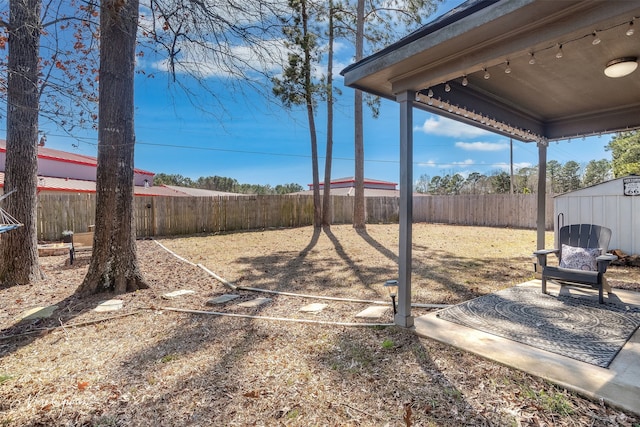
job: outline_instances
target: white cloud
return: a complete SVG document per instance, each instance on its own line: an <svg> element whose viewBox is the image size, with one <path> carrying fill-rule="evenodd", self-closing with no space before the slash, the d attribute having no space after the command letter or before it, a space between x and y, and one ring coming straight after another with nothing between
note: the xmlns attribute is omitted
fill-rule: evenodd
<svg viewBox="0 0 640 427"><path fill-rule="evenodd" d="M350 49L350 46L342 42L338 41L334 41L334 53L336 54L343 51Z"/></svg>
<svg viewBox="0 0 640 427"><path fill-rule="evenodd" d="M419 126L414 129L424 132L426 134L431 134L438 135L461 138L470 138L490 134L490 132L465 124L449 119L442 117L431 117L426 119L422 126Z"/></svg>
<svg viewBox="0 0 640 427"><path fill-rule="evenodd" d="M473 165L477 162L471 159L467 159L463 161L457 161L446 163L438 163L433 160L429 160L425 162L419 162L418 165L420 167L437 167L441 168L446 167L463 167Z"/></svg>
<svg viewBox="0 0 640 427"><path fill-rule="evenodd" d="M526 162L522 162L518 163L513 163L514 171L517 171L522 168L527 168L532 167L532 163ZM508 163L500 162L502 163L498 163L491 165L493 166L497 169L502 170L509 172L510 170L510 164Z"/></svg>
<svg viewBox="0 0 640 427"><path fill-rule="evenodd" d="M467 151L478 151L489 152L500 151L504 150L509 149L509 144L503 143L481 142L456 142L455 145L457 147Z"/></svg>
<svg viewBox="0 0 640 427"><path fill-rule="evenodd" d="M425 162L419 162L418 165L420 167L434 167L438 166L435 161L431 160L429 160Z"/></svg>
<svg viewBox="0 0 640 427"><path fill-rule="evenodd" d="M459 166L466 166L471 165L475 163L475 161L471 159L467 159L461 162L453 162L452 165Z"/></svg>
<svg viewBox="0 0 640 427"><path fill-rule="evenodd" d="M284 40L268 40L261 46L226 45L222 44L206 44L202 45L194 43L188 44L183 42L180 48L180 57L175 65L177 73L184 73L193 74L201 78L214 77L238 77L238 69L249 73L253 70L268 70L273 71L281 69L286 60L286 49L284 45ZM170 65L168 60L155 62L154 67L159 70L170 71Z"/></svg>

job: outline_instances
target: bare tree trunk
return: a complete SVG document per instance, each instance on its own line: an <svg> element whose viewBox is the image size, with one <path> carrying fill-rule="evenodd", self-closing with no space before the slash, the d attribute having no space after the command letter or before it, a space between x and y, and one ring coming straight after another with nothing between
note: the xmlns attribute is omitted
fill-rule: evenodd
<svg viewBox="0 0 640 427"><path fill-rule="evenodd" d="M5 208L13 216L24 224L24 226L4 234L1 239L0 276L4 284L25 284L43 278L39 266L37 246L37 147L39 102L38 81L38 64L41 24L40 20L41 0L10 0L7 114L7 148L4 191L18 190L5 201Z"/></svg>
<svg viewBox="0 0 640 427"><path fill-rule="evenodd" d="M333 145L333 66L334 40L333 1L329 0L329 29L327 79L327 132L326 151L323 202L323 213L322 222L323 226L330 226L331 222L331 194L330 190L331 184L332 155Z"/></svg>
<svg viewBox="0 0 640 427"><path fill-rule="evenodd" d="M134 148L135 143L134 124L134 64L139 2L135 0L102 0L100 15L101 36L100 49L100 62L98 156L96 191L97 195L95 233L91 263L86 277L77 292L81 294L92 294L106 291L120 293L147 288L138 267L135 239L135 227L133 206Z"/></svg>
<svg viewBox="0 0 640 427"><path fill-rule="evenodd" d="M354 128L355 164L355 193L354 206L353 227L357 229L365 229L365 223L364 183L364 152L363 129L363 96L361 90L355 90L354 97ZM355 61L362 60L364 47L364 0L358 0L356 15L356 26Z"/></svg>
<svg viewBox="0 0 640 427"><path fill-rule="evenodd" d="M309 17L307 9L307 2L304 0L300 2L302 27L302 36L304 40L303 46L304 56L303 72L304 74L304 94L309 126L312 155L312 171L313 189L314 211L314 227L321 227L322 217L321 200L319 190L319 174L318 161L317 138L315 123L312 81L311 54L311 46L309 42L309 32L308 25Z"/></svg>

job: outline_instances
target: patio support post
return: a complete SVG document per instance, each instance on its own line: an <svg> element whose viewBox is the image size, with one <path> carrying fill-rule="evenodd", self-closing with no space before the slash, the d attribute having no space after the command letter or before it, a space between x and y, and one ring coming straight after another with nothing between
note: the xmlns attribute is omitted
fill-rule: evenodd
<svg viewBox="0 0 640 427"><path fill-rule="evenodd" d="M398 309L394 319L396 325L404 327L412 327L414 323L411 314L411 285L412 263L412 218L413 164L413 102L416 94L412 91L406 91L397 95L396 99L400 106L400 172L399 243Z"/></svg>
<svg viewBox="0 0 640 427"><path fill-rule="evenodd" d="M546 217L546 180L547 158L547 152L548 142L546 139L542 139L537 142L539 159L538 163L539 167L538 173L537 216L537 250L544 249L545 245Z"/></svg>

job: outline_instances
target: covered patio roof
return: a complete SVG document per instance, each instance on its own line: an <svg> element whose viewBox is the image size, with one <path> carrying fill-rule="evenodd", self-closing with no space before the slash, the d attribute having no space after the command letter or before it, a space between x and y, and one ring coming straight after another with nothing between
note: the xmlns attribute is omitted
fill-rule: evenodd
<svg viewBox="0 0 640 427"><path fill-rule="evenodd" d="M529 0L488 1L470 0L397 42L343 70L346 85L393 100L401 93L411 91L418 94L413 106L525 141L554 140L612 132L640 127L640 70L621 78L607 77L604 72L607 62L621 58L640 58L640 3L635 1L598 0L559 1Z"/></svg>
<svg viewBox="0 0 640 427"><path fill-rule="evenodd" d="M468 0L456 8L388 47L342 70L346 85L399 102L400 112L400 227L398 312L395 323L411 327L411 243L413 164L413 109L418 108L522 141L537 143L539 158L537 249L544 248L546 173L546 154L549 141L566 139L640 128L640 69L616 78L605 75L605 69L612 61L623 60L636 67L640 56L640 2L611 0L571 0L557 1L535 0Z"/></svg>

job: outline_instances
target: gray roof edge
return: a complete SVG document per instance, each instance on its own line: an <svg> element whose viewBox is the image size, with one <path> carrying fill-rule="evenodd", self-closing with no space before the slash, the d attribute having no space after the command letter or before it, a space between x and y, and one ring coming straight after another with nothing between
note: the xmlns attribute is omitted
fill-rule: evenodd
<svg viewBox="0 0 640 427"><path fill-rule="evenodd" d="M616 178L612 178L608 180L577 189L553 195L553 198L570 197L574 193L578 193L584 190L592 189L592 188L605 185L610 185L613 183L622 181L629 178L640 178L640 175L634 174L630 174Z"/></svg>
<svg viewBox="0 0 640 427"><path fill-rule="evenodd" d="M368 63L376 60L385 55L413 42L414 41L441 29L474 14L503 0L468 0L442 15L394 43L371 55L355 63L348 65L339 73L343 76L352 70Z"/></svg>

